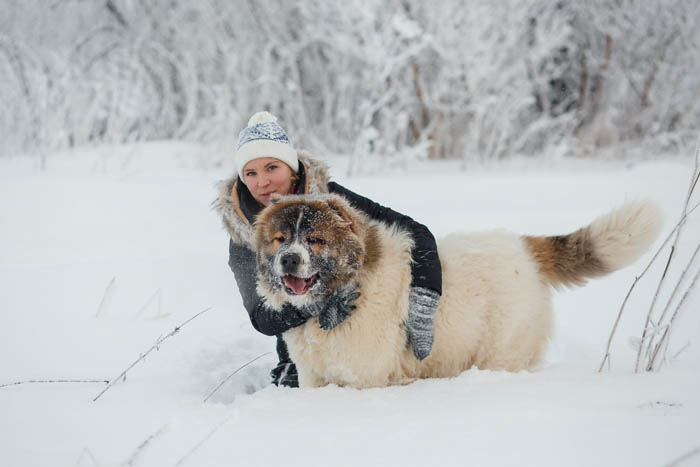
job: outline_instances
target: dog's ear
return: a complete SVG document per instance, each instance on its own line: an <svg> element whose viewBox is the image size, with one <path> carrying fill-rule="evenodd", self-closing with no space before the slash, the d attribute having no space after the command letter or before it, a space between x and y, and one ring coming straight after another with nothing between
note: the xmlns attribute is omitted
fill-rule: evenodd
<svg viewBox="0 0 700 467"><path fill-rule="evenodd" d="M357 228L358 220L352 208L348 202L338 196L331 196L325 200L329 208L343 220L346 225L350 228L353 233L358 234Z"/></svg>
<svg viewBox="0 0 700 467"><path fill-rule="evenodd" d="M344 198L335 195L328 198L326 202L330 209L340 218L342 223L349 228L353 235L345 237L344 242L349 255L349 261L352 265L353 263L362 264L365 259L365 246L366 226L363 217L356 211L351 206Z"/></svg>

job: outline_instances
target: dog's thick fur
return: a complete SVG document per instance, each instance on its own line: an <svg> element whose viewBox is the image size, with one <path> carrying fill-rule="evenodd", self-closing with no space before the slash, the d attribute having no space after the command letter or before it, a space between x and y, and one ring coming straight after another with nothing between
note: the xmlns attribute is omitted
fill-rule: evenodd
<svg viewBox="0 0 700 467"><path fill-rule="evenodd" d="M629 202L570 235L549 237L521 236L503 231L451 235L439 242L439 254L442 262L443 292L435 319L435 339L431 355L422 362L416 359L407 344L405 322L407 318L412 241L406 233L370 220L337 195L288 196L263 211L256 222L256 241L258 265L258 290L272 308L279 309L285 301L301 307L313 301L322 299L338 287L352 283L358 284L361 295L351 316L336 328L329 331L322 330L314 316L303 325L287 331L283 336L298 370L300 387L333 384L363 388L407 383L417 378L452 377L471 367L516 371L531 368L540 362L552 331L551 287L585 284L586 279L612 272L634 262L656 238L660 225L660 216L654 205L646 202ZM302 278L315 274L317 279L307 293L296 294L284 286L279 264L281 251L299 251L301 262L307 262ZM320 260L326 267L316 267Z"/></svg>

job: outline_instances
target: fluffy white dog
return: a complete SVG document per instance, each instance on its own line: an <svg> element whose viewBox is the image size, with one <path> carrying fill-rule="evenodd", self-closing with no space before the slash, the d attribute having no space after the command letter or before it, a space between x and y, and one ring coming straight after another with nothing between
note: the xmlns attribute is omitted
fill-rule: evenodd
<svg viewBox="0 0 700 467"><path fill-rule="evenodd" d="M283 336L298 370L300 387L333 384L363 388L407 383L417 378L452 377L472 367L516 371L533 367L540 361L552 331L551 288L564 285L582 285L588 278L606 274L626 266L638 258L656 238L660 225L660 216L655 206L647 202L629 202L570 235L545 237L523 236L503 231L451 235L439 242L439 254L442 262L443 292L435 318L435 339L431 355L422 362L416 359L407 344L405 322L407 318L412 241L406 233L372 221L336 195L288 196L265 209L256 222L258 290L270 306L279 309L286 301L307 310L343 290L359 290L360 296L350 317L331 330L323 330L318 322L324 318L322 309L303 325L287 331Z"/></svg>

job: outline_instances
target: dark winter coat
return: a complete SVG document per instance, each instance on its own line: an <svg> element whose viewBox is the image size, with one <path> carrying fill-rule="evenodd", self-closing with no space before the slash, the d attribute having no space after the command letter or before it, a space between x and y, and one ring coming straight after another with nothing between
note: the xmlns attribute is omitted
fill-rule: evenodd
<svg viewBox="0 0 700 467"><path fill-rule="evenodd" d="M290 329L304 323L307 318L290 304L281 312L268 308L256 290L256 271L253 222L262 208L252 196L237 175L221 184L219 197L213 205L222 216L224 225L231 236L229 244L229 265L234 274L245 307L256 330L264 334L278 337L277 350L281 363L272 371L273 383L291 386L298 386L296 370L290 359L281 334ZM312 158L305 151L299 151L299 180L297 186L297 193L336 193L347 199L351 205L373 219L391 225L396 224L411 234L414 241L412 272L412 285L433 290L440 294L442 287L442 274L435 239L429 230L409 217L392 210L350 191L338 184L330 181L326 165L322 162Z"/></svg>

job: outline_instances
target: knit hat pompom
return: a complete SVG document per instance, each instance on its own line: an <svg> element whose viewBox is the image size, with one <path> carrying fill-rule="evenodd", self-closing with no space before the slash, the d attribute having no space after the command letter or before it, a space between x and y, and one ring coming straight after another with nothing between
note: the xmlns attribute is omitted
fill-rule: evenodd
<svg viewBox="0 0 700 467"><path fill-rule="evenodd" d="M250 127L260 123L277 123L277 117L266 111L261 111L255 113L249 120L247 126Z"/></svg>
<svg viewBox="0 0 700 467"><path fill-rule="evenodd" d="M252 160L265 157L275 158L287 164L294 172L298 172L298 164L297 152L293 147L286 132L277 122L277 117L266 111L261 111L256 113L249 119L247 127L240 132L235 157L236 168L241 179L245 182L243 171L246 164Z"/></svg>

